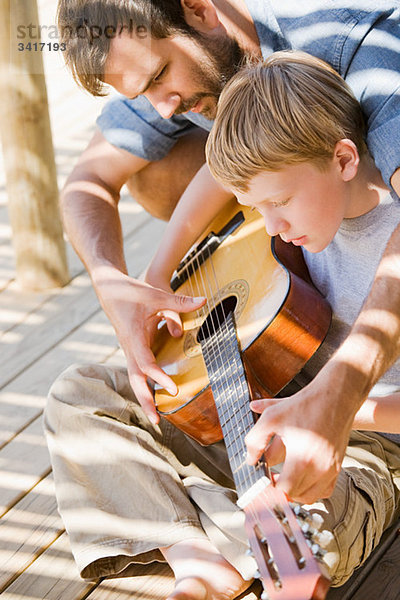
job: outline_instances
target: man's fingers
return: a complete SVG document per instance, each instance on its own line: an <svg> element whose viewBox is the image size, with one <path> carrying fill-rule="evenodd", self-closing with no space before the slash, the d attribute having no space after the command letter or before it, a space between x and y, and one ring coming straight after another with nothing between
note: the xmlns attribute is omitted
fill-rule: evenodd
<svg viewBox="0 0 400 600"><path fill-rule="evenodd" d="M131 386L143 410L146 415L153 424L157 424L159 421L159 416L156 410L154 403L153 394L148 385L146 378L140 374L136 373L130 374L129 375Z"/></svg>
<svg viewBox="0 0 400 600"><path fill-rule="evenodd" d="M163 309L171 309L177 312L190 312L196 310L200 308L207 302L207 298L203 297L194 297L182 295L175 295L169 294L170 298L168 302Z"/></svg>
<svg viewBox="0 0 400 600"><path fill-rule="evenodd" d="M155 357L148 344L146 339L138 332L134 352L130 348L129 352L125 351L128 363L128 370L132 376L137 374L151 379L166 390L172 395L176 395L177 391L176 385L170 377L157 365Z"/></svg>
<svg viewBox="0 0 400 600"><path fill-rule="evenodd" d="M182 322L178 313L174 311L170 310L165 310L158 313L165 318L168 330L171 336L175 337L179 337L183 334Z"/></svg>

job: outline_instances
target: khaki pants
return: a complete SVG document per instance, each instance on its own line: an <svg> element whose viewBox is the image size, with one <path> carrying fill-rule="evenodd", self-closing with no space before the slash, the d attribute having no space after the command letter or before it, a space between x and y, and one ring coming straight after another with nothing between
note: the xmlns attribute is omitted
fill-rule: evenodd
<svg viewBox="0 0 400 600"><path fill-rule="evenodd" d="M68 368L52 386L45 414L45 428L53 466L59 510L69 534L73 553L82 578L94 579L122 572L129 564L164 560L158 549L184 539L208 536L245 579L250 579L256 567L251 557L246 556L247 542L243 521L243 514L237 507L228 461L223 443L203 447L164 420L157 426L152 425L143 414L131 390L125 369L95 365ZM342 584L367 557L378 543L382 533L400 513L400 447L379 435L353 432L337 485L331 498L315 504L312 508L324 517L324 527L333 532L333 538L325 558L335 586Z"/></svg>

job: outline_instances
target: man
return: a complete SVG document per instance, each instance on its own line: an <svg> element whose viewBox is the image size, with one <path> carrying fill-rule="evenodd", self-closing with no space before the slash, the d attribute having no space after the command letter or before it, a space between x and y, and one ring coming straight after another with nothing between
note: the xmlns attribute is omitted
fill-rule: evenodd
<svg viewBox="0 0 400 600"><path fill-rule="evenodd" d="M332 3L332 9L319 0L304 3L258 0L111 0L102 2L62 0L59 5L59 26L67 44L66 59L78 80L93 93L101 93L101 82L109 84L128 98L113 101L98 120L99 129L69 179L62 198L64 220L71 240L88 268L101 303L115 329L126 356L131 386L152 422L158 419L146 378L153 379L174 394L174 385L155 363L149 347L155 323L163 314L173 335L180 335L179 311L196 309L201 302L172 296L129 278L124 260L117 205L121 186L126 182L134 197L152 214L167 219L183 191L201 198L213 194L215 207L227 201L227 192L215 184L203 163L206 133L211 127L220 90L241 62L267 56L273 51L292 47L310 52L328 61L350 83L368 118L368 146L387 183L400 193L399 102L396 90L400 88L399 9L396 2L381 1L379 9L369 0ZM248 437L250 460L255 460L270 436L271 428L279 432L298 426L304 430L301 443L287 453L280 485L295 499L308 501L330 495L339 472L353 418L374 383L399 354L400 314L399 269L394 256L400 245L400 230L395 232L380 267L370 298L345 343L308 387L295 395L291 401L302 405L298 413L285 403L271 424L265 410L262 423ZM327 431L325 417L329 410L332 425ZM187 223L197 235L196 223ZM295 414L302 414L302 423L297 423Z"/></svg>
<svg viewBox="0 0 400 600"><path fill-rule="evenodd" d="M45 418L59 505L81 574L86 577L120 572L126 564L158 560L160 552L176 574L176 586L168 600L232 600L250 583L255 567L246 554L243 515L236 506L225 445L218 443L203 447L163 419L158 426L150 424L130 389L126 370L97 364L69 368L51 387ZM215 123L207 144L207 159L214 176L237 195L239 202L257 209L262 215L268 232L301 246L313 281L329 300L334 315L327 338L302 371L299 385L317 372L346 335L365 298L386 243L400 216L398 196L390 194L368 153L364 139L364 122L360 107L344 80L326 63L302 52L279 52L233 77L222 94ZM331 496L307 507L330 533L324 560L334 586L342 585L366 559L384 532L400 515L400 469L399 434L400 361L379 381L381 398L375 389L356 416L338 481ZM268 463L282 462L282 450L297 445L301 431L276 436L267 451ZM240 454L234 445L230 452L239 483L249 479L240 469ZM284 400L275 399L257 402L259 409L275 410ZM231 415L230 426L239 432L244 423L239 415ZM203 205L193 202L194 217L202 220ZM176 228L184 235L185 221ZM168 227L176 225L175 212ZM224 375L217 386L225 388ZM245 503L249 490L239 498ZM329 427L329 412L324 416ZM287 582L283 576L283 594Z"/></svg>

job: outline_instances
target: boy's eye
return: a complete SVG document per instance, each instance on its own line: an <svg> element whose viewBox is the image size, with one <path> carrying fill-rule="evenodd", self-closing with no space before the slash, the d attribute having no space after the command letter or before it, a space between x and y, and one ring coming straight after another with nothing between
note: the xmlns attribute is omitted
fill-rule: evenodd
<svg viewBox="0 0 400 600"><path fill-rule="evenodd" d="M273 206L276 207L276 208L285 206L289 203L290 199L291 198L288 198L284 200L279 202L275 202L274 201Z"/></svg>

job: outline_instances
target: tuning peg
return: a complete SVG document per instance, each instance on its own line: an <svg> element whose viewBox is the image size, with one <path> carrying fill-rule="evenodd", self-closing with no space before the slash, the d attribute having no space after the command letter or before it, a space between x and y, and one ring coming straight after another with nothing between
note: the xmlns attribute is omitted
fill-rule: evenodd
<svg viewBox="0 0 400 600"><path fill-rule="evenodd" d="M321 547L326 548L330 543L333 539L334 535L333 537L333 533L327 530L323 530L322 532L317 532L314 537L315 540Z"/></svg>
<svg viewBox="0 0 400 600"><path fill-rule="evenodd" d="M314 532L314 530L308 522L305 522L301 524L301 529L303 533L306 537L311 538Z"/></svg>
<svg viewBox="0 0 400 600"><path fill-rule="evenodd" d="M317 560L322 560L326 553L326 550L322 549L319 545L319 544L314 542L314 543L309 540L306 540L315 558L319 559Z"/></svg>
<svg viewBox="0 0 400 600"><path fill-rule="evenodd" d="M261 595L261 600L270 600L270 597L266 591L263 591Z"/></svg>
<svg viewBox="0 0 400 600"><path fill-rule="evenodd" d="M299 504L294 503L290 503L292 509L295 515L299 518L303 520L309 519L311 517L311 513L305 509Z"/></svg>
<svg viewBox="0 0 400 600"><path fill-rule="evenodd" d="M248 556L254 557L254 554L251 548L248 548L245 553L247 557Z"/></svg>
<svg viewBox="0 0 400 600"><path fill-rule="evenodd" d="M310 513L310 520L312 525L316 530L320 530L321 526L322 528L323 521L323 517L318 513Z"/></svg>
<svg viewBox="0 0 400 600"><path fill-rule="evenodd" d="M259 579L261 578L261 574L259 570L257 568L253 575L254 580L255 579Z"/></svg>

